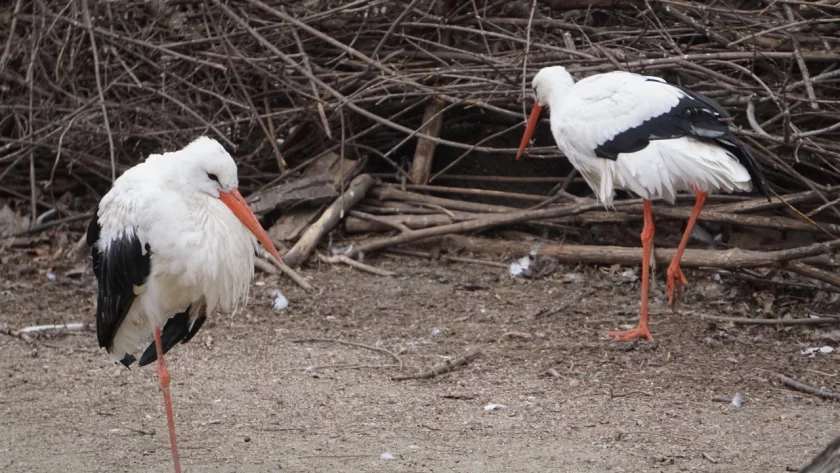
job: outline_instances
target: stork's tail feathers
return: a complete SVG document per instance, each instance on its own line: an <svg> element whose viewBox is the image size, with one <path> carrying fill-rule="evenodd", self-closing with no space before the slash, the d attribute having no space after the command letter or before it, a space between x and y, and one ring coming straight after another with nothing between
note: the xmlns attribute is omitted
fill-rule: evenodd
<svg viewBox="0 0 840 473"><path fill-rule="evenodd" d="M186 343L196 334L203 324L206 319L204 314L200 315L196 318L194 323L190 323L190 308L169 319L162 330L161 338L163 353L167 353L170 349L179 343ZM146 349L140 359L138 366L142 367L157 360L157 349L153 341Z"/></svg>
<svg viewBox="0 0 840 473"><path fill-rule="evenodd" d="M163 353L167 353L172 348L179 343L186 343L192 339L206 320L206 307L203 301L191 305L185 310L168 319L162 329L161 338ZM126 367L130 367L138 359L131 353L148 340L150 334L148 332L151 326L145 319L140 319L143 323L138 325L132 324L124 324L115 340L115 344L111 347L112 356ZM146 348L139 359L138 366L142 367L158 360L155 342L153 340Z"/></svg>

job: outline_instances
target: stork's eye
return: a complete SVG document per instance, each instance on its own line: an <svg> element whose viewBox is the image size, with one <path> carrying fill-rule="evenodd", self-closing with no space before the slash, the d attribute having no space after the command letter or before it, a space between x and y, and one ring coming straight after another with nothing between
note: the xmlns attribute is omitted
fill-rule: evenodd
<svg viewBox="0 0 840 473"><path fill-rule="evenodd" d="M212 173L207 173L208 178L220 184L219 179L217 175Z"/></svg>

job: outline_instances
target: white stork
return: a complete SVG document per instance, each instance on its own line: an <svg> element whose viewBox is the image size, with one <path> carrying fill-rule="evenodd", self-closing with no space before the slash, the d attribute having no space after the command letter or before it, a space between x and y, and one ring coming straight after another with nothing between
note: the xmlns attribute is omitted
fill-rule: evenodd
<svg viewBox="0 0 840 473"><path fill-rule="evenodd" d="M281 257L238 190L237 168L233 159L217 141L203 136L179 151L155 155L125 172L101 201L87 231L87 242L91 249L94 272L98 280L96 319L98 344L128 368L136 359L134 354L154 337L141 356L138 365L143 366L157 360L157 369L165 406L175 471L181 473L169 390L170 378L162 356L176 344L190 341L213 310L231 311L248 298L257 240L277 259Z"/></svg>
<svg viewBox="0 0 840 473"><path fill-rule="evenodd" d="M565 68L557 66L541 69L533 79L535 102L517 156L518 160L526 148L537 125L542 108L551 108L550 125L556 143L584 178L599 200L608 208L612 207L614 189L619 188L636 194L644 200L644 224L641 238L643 247L641 308L638 328L608 334L623 342L641 337L653 340L648 325L648 298L650 261L654 230L650 199L662 198L673 204L678 191L695 191L696 202L674 258L667 270L668 303L673 305L675 289L686 281L679 264L690 235L708 194L715 191L750 191L755 187L767 195L766 183L757 162L744 144L731 133L725 120L729 115L720 105L706 97L658 78L619 71L590 76L576 83Z"/></svg>

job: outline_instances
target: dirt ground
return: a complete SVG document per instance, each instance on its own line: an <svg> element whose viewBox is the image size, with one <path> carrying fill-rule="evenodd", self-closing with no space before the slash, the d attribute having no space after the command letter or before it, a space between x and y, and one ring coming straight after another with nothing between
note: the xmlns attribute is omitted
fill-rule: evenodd
<svg viewBox="0 0 840 473"><path fill-rule="evenodd" d="M830 329L716 326L700 320L700 314L751 315L763 310L800 317L832 308L805 291L754 287L733 281L717 282L712 273L687 272L691 285L677 314L666 309L661 268L652 295L652 327L657 343L616 344L604 332L636 322L639 283L627 268L562 267L540 279L511 278L503 268L382 255L367 262L399 273L390 279L329 265L302 270L318 291L308 295L284 278L257 273L248 307L235 315L216 315L189 344L177 346L167 358L173 377L173 400L183 465L188 472L682 472L796 472L839 433L837 405L783 388L774 378L779 372L816 386L839 391L837 354L806 357L798 352L809 346L837 345L838 333ZM31 345L16 337L0 334L0 472L171 472L166 425L154 367L126 369L109 361L97 348L93 331L42 335ZM83 255L56 264L47 256L16 249L4 256L0 279L0 326L11 328L66 322L93 322L95 282ZM428 380L391 381L399 371L390 355L362 347L302 340L315 338L349 341L388 350L403 360L405 373L415 373L476 348L482 357L454 373ZM279 288L292 304L285 311L274 311L271 293ZM745 401L741 408L712 398L739 393ZM505 405L503 409L487 411L490 403Z"/></svg>

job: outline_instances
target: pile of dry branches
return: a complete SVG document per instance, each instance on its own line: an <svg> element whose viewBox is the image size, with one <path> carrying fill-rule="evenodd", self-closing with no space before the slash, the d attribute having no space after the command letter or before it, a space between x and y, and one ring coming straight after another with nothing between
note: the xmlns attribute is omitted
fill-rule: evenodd
<svg viewBox="0 0 840 473"><path fill-rule="evenodd" d="M827 239L840 215L836 206L840 176L840 93L839 89L840 7L828 3L788 0L719 2L576 0L445 0L380 0L283 2L267 0L56 2L15 0L0 15L0 194L32 205L34 216L55 208L59 217L90 209L116 176L152 152L178 149L200 134L208 134L226 145L239 160L242 187L253 192L290 179L329 152L359 163L353 174L364 170L383 180L401 182L403 190L508 199L509 205L546 207L557 190L581 194L587 190L569 171L544 126L530 155L530 166L512 161L531 96L530 79L543 66L562 64L576 77L618 69L660 76L717 99L734 114L733 128L755 149L775 193L805 195L796 206L821 223L820 236ZM370 196L346 223L356 231L407 230L418 223L384 218L394 210L372 210ZM428 185L451 181L457 171L459 181L478 187L536 183L557 186L545 195L456 190ZM592 219L632 219L633 211L608 218L592 209L554 216L561 224L592 223ZM438 224L475 220L469 209L437 206ZM492 160L501 164L491 173L479 168ZM569 194L553 200L577 205ZM388 193L376 186L373 195ZM426 202L426 213L437 204Z"/></svg>

